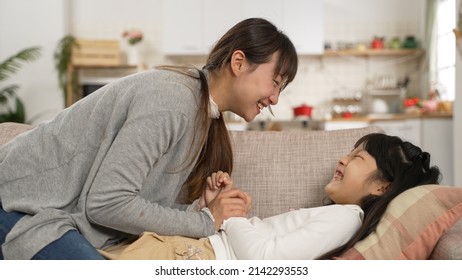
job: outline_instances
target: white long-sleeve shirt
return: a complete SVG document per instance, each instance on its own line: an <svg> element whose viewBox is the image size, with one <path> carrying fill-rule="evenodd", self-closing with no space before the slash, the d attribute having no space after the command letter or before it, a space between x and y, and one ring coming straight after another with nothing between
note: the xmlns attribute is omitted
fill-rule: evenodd
<svg viewBox="0 0 462 280"><path fill-rule="evenodd" d="M301 209L262 219L255 217L249 219L243 218L231 218L224 221L221 232L209 237L217 259L314 259L346 243L361 226L363 213L362 209L356 205L330 205L321 207Z"/></svg>

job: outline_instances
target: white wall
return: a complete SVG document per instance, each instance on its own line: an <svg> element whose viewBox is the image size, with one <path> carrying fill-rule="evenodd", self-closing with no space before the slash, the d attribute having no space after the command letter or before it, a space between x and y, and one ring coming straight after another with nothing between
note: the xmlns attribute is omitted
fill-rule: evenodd
<svg viewBox="0 0 462 280"><path fill-rule="evenodd" d="M148 65L152 66L164 63L165 59L162 54L162 4L163 0L132 0L128 1L100 0L96 1L92 0L70 0L71 20L70 24L71 28L71 32L75 37L93 39L107 39L120 40L122 53L126 47L121 36L123 31L127 29L134 28L140 29L144 34L144 38L141 44L142 52L142 56Z"/></svg>
<svg viewBox="0 0 462 280"><path fill-rule="evenodd" d="M63 95L58 86L57 74L54 69L53 60L53 52L59 39L67 33L65 21L66 0L0 0L0 62L23 49L34 46L40 46L42 50L40 58L33 62L24 64L19 72L5 81L5 85L16 83L20 86L18 94L22 99L26 108L26 120L34 119L38 121L51 118L63 108Z"/></svg>
<svg viewBox="0 0 462 280"><path fill-rule="evenodd" d="M462 148L460 144L462 141L462 79L459 77L462 77L462 49L456 56L456 99L454 105L454 129L453 127L454 135L454 157L454 182L456 186L462 186ZM461 9L462 0L457 0L457 7Z"/></svg>
<svg viewBox="0 0 462 280"><path fill-rule="evenodd" d="M12 52L32 44L40 44L46 48L40 63L26 68L34 74L24 74L21 93L25 100L28 115L32 116L40 112L57 110L62 104L62 97L57 89L56 74L53 69L51 55L59 38L68 32L64 30L67 22L72 35L83 38L121 39L121 33L128 28L139 28L146 34L142 44L142 56L149 67L166 63L188 63L200 66L204 63L206 57L165 57L162 53L162 0L135 0L127 1L101 0L43 0L39 1L29 0L0 0L0 37L2 41L0 48L0 58ZM366 80L382 75L410 75L413 90L420 95L418 80L420 76L414 64L401 64L393 58L373 64L363 59L322 59L304 56L300 58L300 68L296 79L286 90L278 105L274 109L276 116L281 119L292 119L292 107L305 103L315 106L320 116L330 109L329 101L337 92L345 90L350 91L363 90ZM325 0L325 35L327 40L334 44L341 42L369 42L375 34L389 38L395 35L402 37L413 33L420 41L422 33L424 0L394 0L380 1L358 0ZM66 1L69 1L69 16L64 11ZM123 52L125 46L121 44ZM37 67L42 70L36 72Z"/></svg>

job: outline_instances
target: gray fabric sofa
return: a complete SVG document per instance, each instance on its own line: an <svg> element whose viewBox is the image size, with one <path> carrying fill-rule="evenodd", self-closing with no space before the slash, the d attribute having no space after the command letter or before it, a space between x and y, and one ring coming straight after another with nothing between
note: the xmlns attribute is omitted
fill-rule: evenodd
<svg viewBox="0 0 462 280"><path fill-rule="evenodd" d="M324 187L331 178L338 159L350 151L358 138L367 133L383 131L377 127L331 131L265 131L230 131L233 145L235 162L232 176L237 186L247 191L253 197L253 207L250 215L256 215L262 218L287 211L291 208L312 207L321 206L325 198ZM462 219L459 219L455 224L451 224L438 241L429 259L462 259ZM11 123L1 123L0 128L0 146L17 135L32 128L28 125ZM180 202L184 197L184 195L179 197Z"/></svg>

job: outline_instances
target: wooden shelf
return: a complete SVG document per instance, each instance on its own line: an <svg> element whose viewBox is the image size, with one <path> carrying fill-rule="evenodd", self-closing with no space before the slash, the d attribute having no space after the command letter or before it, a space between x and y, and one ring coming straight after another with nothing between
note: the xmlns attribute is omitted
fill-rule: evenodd
<svg viewBox="0 0 462 280"><path fill-rule="evenodd" d="M92 65L86 64L82 65L76 64L71 65L75 68L84 69L122 69L133 68L131 69L137 68L137 65L122 64L114 65L100 65L96 64Z"/></svg>
<svg viewBox="0 0 462 280"><path fill-rule="evenodd" d="M135 65L123 64L106 65L100 64L69 64L67 71L67 86L66 107L68 107L82 98L82 95L80 91L75 88L80 86L78 79L78 75L77 75L80 70L99 69L107 69L111 70L124 69L136 69L139 67Z"/></svg>
<svg viewBox="0 0 462 280"><path fill-rule="evenodd" d="M347 49L349 50L330 51L326 51L321 55L325 57L344 56L406 56L408 55L419 56L423 55L425 51L422 49L369 49L365 50Z"/></svg>

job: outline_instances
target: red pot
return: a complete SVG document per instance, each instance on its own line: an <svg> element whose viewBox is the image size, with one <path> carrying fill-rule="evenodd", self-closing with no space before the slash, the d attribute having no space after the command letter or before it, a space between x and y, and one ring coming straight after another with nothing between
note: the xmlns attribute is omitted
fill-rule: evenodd
<svg viewBox="0 0 462 280"><path fill-rule="evenodd" d="M310 117L311 117L313 107L304 104L298 107L293 108L293 112L295 117L303 116Z"/></svg>
<svg viewBox="0 0 462 280"><path fill-rule="evenodd" d="M382 38L377 38L377 37L373 39L371 43L371 48L374 49L383 49L384 47L384 39Z"/></svg>

